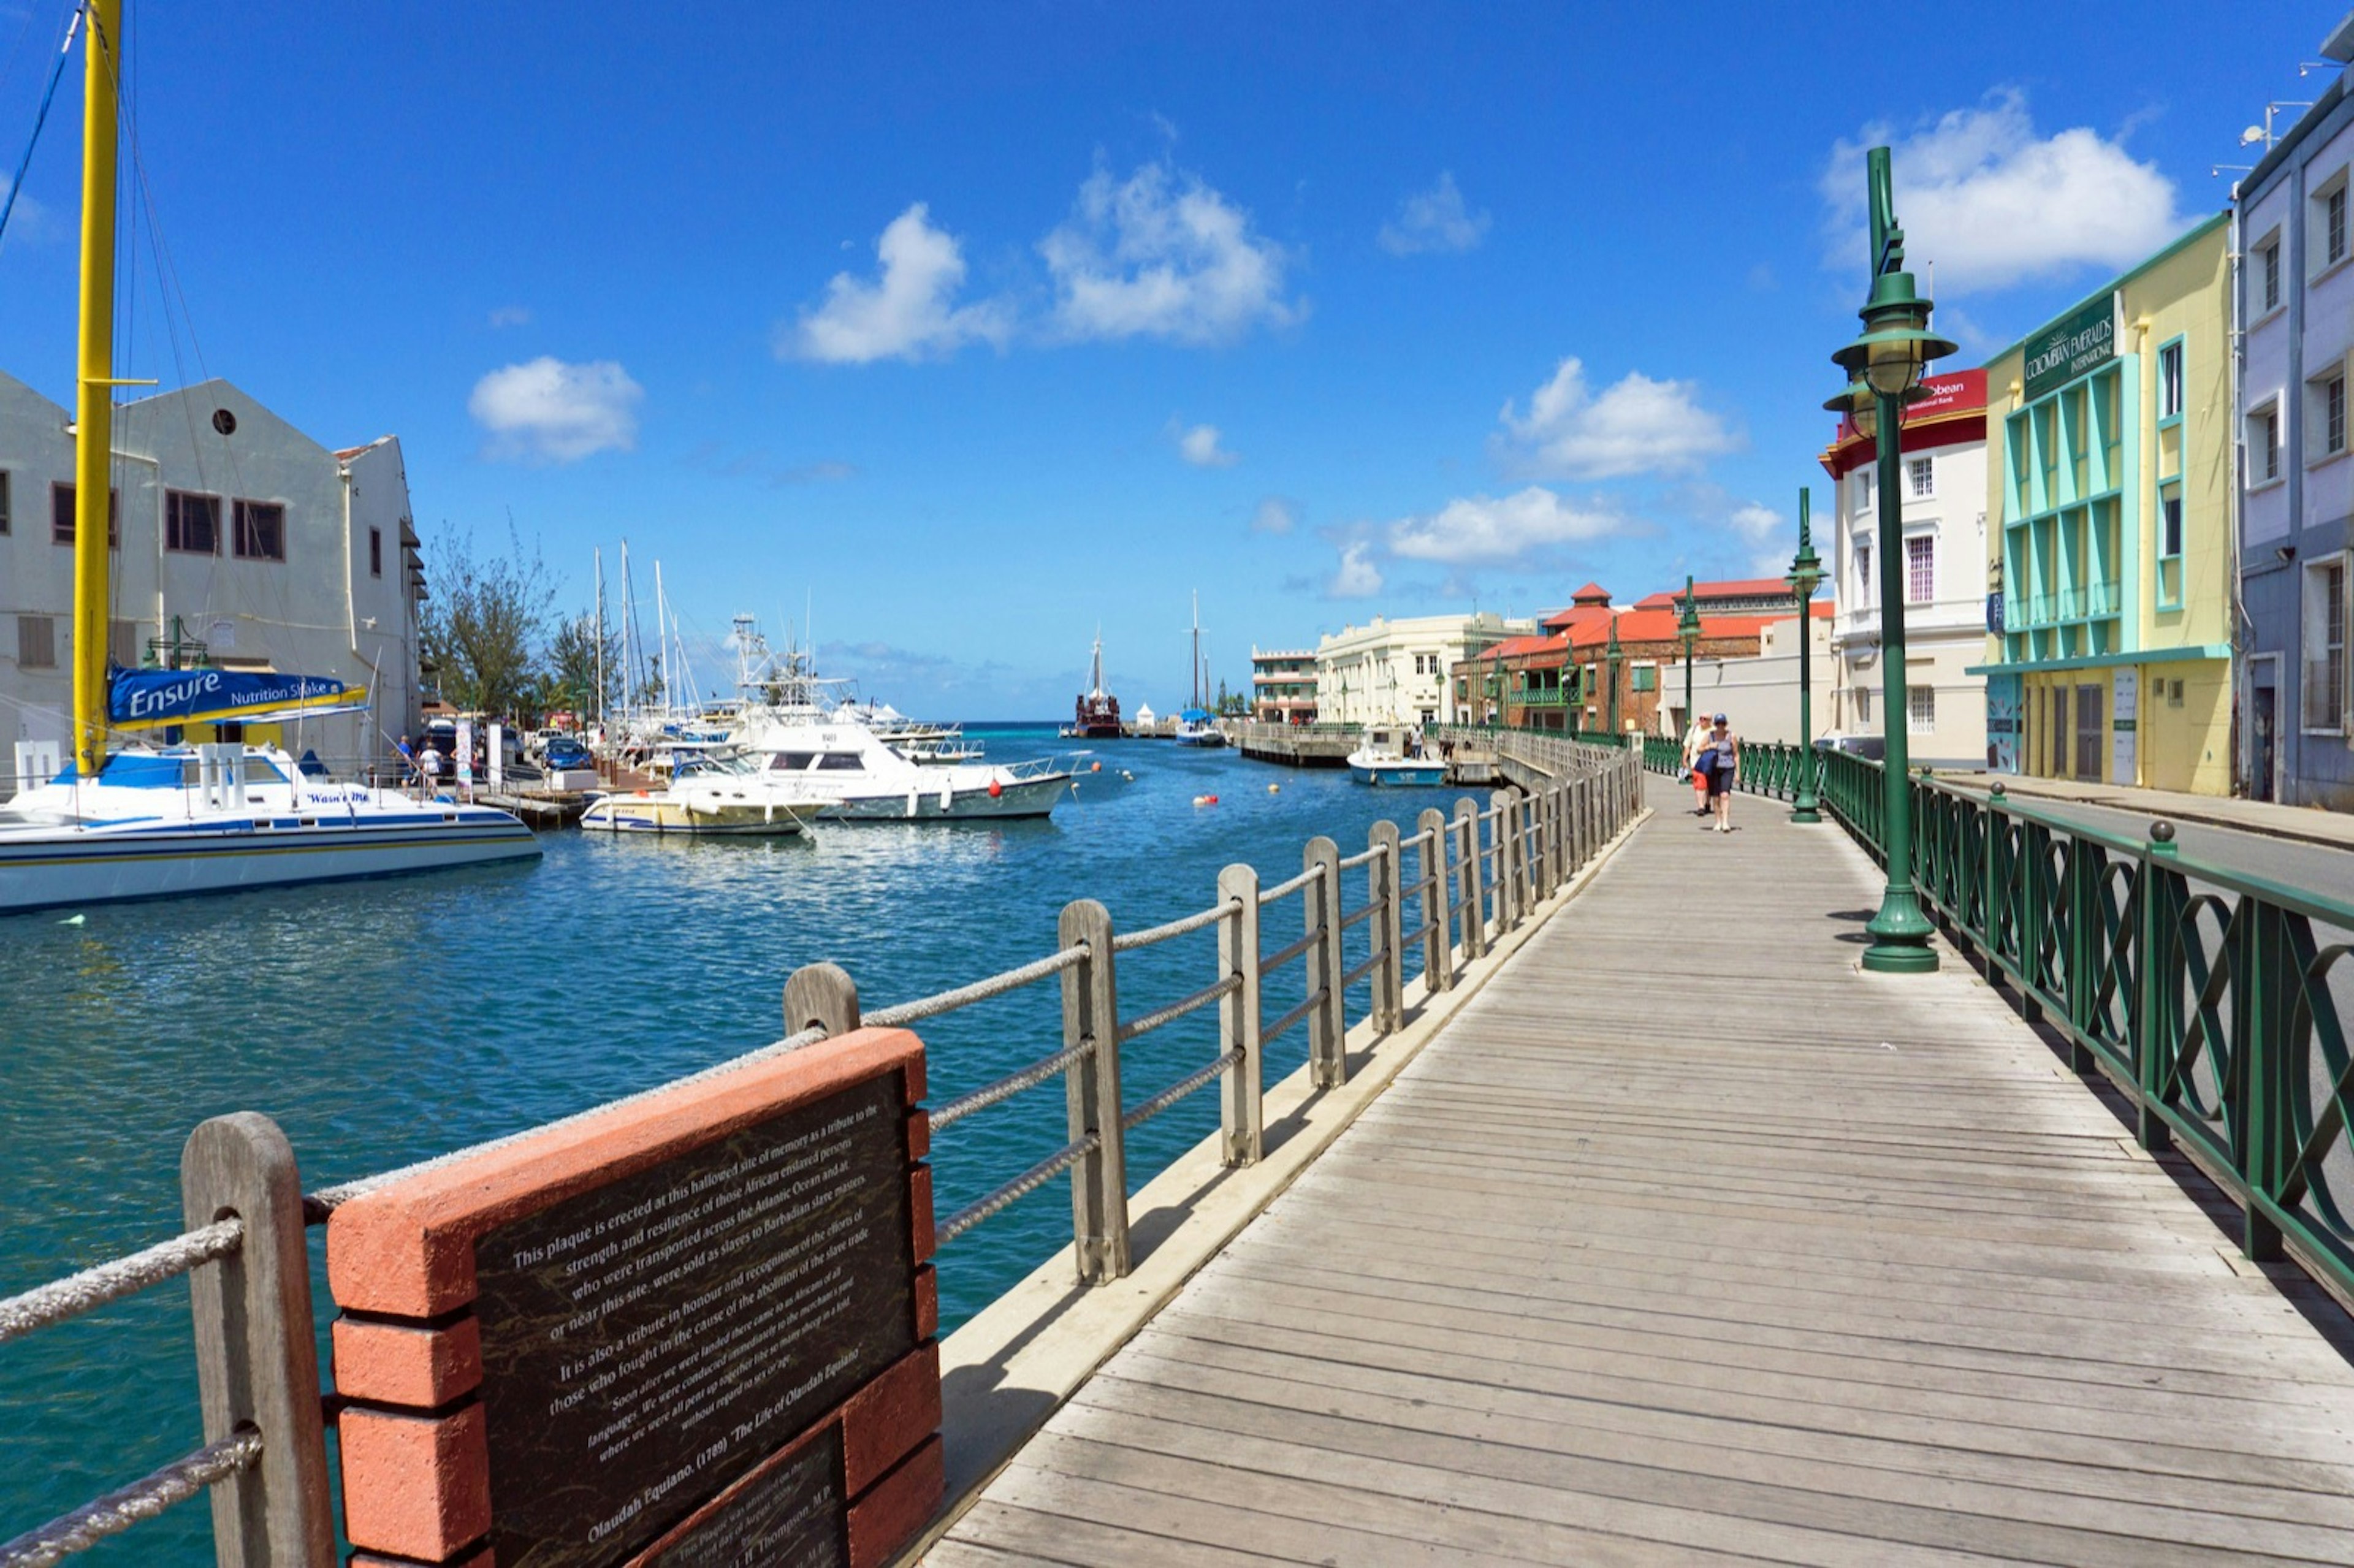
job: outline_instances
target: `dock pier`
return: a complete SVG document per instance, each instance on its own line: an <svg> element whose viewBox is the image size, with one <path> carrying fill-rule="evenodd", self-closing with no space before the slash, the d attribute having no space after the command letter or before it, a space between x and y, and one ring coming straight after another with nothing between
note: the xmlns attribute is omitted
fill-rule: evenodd
<svg viewBox="0 0 2354 1568"><path fill-rule="evenodd" d="M348 1208L378 1240L497 1181L577 1191L588 1156L637 1170L615 1128L643 1126L675 1142L704 1107L740 1128L755 1089L811 1118L805 1086L849 1085L887 1108L878 1194L906 1193L913 1242L865 1264L913 1304L916 1333L862 1351L875 1381L761 1438L771 1457L667 1529L700 1548L807 1498L852 1565L1882 1563L2274 1563L2354 1562L2354 1255L2343 1112L2329 988L2300 987L2296 1012L2219 994L2241 964L2269 976L2354 927L2352 909L2182 860L2161 832L2139 844L1921 780L1922 897L1944 922L1936 973L1883 978L1855 962L1878 885L1874 765L1747 747L1730 834L1697 832L1671 750L1483 731L1504 789L1373 830L1360 852L1315 838L1279 883L1233 866L1198 913L1135 931L1087 899L1064 910L1056 951L940 996L871 1010L831 965L794 974L777 1044L705 1074L480 1150L307 1197L263 1118L232 1118L273 1223L223 1223L221 1161L191 1165L188 1234L0 1304L0 1340L196 1270L207 1448L127 1490L169 1501L209 1488L224 1517L313 1541L329 1507L315 1423L304 1223L329 1224L340 1391L387 1374L380 1346L472 1324L465 1278L429 1270L404 1300L369 1273L382 1252L334 1250ZM463 1489L415 1495L351 1471L376 1407L347 1396L340 1413L347 1531L365 1563L471 1563L512 1498ZM1072 1244L942 1339L933 1269L1010 1202L1068 1176ZM931 1212L935 1135L1034 1088L1068 1104L1068 1141L952 1214ZM919 1034L928 1018L1021 991L1048 1018L1036 1064L949 1101L924 1088ZM418 1340L408 1421L464 1425L529 1358L434 1359ZM1217 1129L1146 1181L1128 1169L1125 1134L1193 1094L1216 1089ZM1126 1043L1199 1012L1202 1060L1172 1084L1122 1085ZM1147 1011L1121 1005L1120 968L1158 957L1198 966L1201 988ZM0 1548L9 1555L122 1527L72 1515ZM1785 800L1803 766L1823 772L1824 822L1796 823ZM1306 1065L1266 1082L1267 1043L1303 1030ZM246 1552L224 1525L220 1563L325 1563L314 1551ZM1703 996L1647 994L1659 973L1704 973Z"/></svg>
<svg viewBox="0 0 2354 1568"><path fill-rule="evenodd" d="M1351 725L1288 725L1246 720L1235 727L1235 746L1246 758L1302 768L1336 768L1345 766L1348 756L1359 743L1360 728Z"/></svg>

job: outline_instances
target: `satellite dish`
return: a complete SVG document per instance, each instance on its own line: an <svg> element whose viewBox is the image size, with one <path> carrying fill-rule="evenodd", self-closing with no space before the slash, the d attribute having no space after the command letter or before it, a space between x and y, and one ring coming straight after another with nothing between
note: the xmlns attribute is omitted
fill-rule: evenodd
<svg viewBox="0 0 2354 1568"><path fill-rule="evenodd" d="M238 426L235 415L225 408L218 408L212 413L211 423L216 431L224 436L233 434Z"/></svg>

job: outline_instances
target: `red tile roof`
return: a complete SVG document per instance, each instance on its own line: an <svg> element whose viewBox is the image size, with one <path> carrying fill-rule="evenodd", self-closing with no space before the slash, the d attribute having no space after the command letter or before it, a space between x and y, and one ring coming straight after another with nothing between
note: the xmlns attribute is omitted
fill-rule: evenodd
<svg viewBox="0 0 2354 1568"><path fill-rule="evenodd" d="M1572 605L1592 604L1607 605L1610 596L1608 591L1594 582L1590 582L1572 594Z"/></svg>

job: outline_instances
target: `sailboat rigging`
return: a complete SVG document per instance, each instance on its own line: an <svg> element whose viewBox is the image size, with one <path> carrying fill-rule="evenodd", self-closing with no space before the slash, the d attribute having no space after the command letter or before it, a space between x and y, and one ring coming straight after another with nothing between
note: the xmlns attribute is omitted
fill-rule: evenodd
<svg viewBox="0 0 2354 1568"><path fill-rule="evenodd" d="M368 689L321 677L209 669L125 671L112 666L109 631L114 391L129 382L113 375L118 89L122 0L88 0L84 7L85 104L75 440L71 763L51 781L20 790L0 811L0 912L412 872L539 855L532 832L507 812L324 779L280 747L231 740L188 746L172 739L186 725L281 723L365 705ZM110 736L161 730L167 743L110 748Z"/></svg>

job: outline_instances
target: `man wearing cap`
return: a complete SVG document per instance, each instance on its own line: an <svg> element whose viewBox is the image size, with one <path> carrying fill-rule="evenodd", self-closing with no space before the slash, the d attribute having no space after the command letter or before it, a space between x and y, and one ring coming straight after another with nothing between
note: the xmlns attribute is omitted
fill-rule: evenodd
<svg viewBox="0 0 2354 1568"><path fill-rule="evenodd" d="M1708 800L1713 810L1714 821L1702 823L1703 831L1712 828L1721 833L1733 832L1730 821L1730 800L1739 761L1739 738L1729 729L1726 715L1720 712L1712 716L1709 732L1702 741L1702 762L1708 774Z"/></svg>

